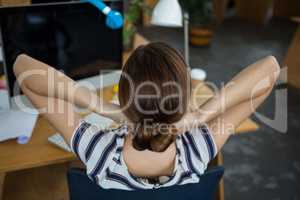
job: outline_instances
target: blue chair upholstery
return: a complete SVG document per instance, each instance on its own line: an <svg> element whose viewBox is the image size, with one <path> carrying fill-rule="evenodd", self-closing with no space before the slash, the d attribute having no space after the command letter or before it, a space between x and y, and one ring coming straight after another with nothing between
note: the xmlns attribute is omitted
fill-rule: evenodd
<svg viewBox="0 0 300 200"><path fill-rule="evenodd" d="M115 200L165 200L169 199L176 200L210 200L214 199L215 195L215 191L218 184L223 175L224 171L223 167L218 166L211 169L201 176L199 183L182 185L175 186L150 190L142 190L130 191L111 189L107 190L103 189L89 179L84 170L74 168L69 170L67 175L70 195L70 200L100 200L104 199Z"/></svg>

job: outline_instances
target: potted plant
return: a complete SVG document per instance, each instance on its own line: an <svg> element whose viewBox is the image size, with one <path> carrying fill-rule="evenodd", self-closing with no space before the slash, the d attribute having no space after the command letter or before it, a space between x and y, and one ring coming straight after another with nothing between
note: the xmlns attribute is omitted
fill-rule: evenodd
<svg viewBox="0 0 300 200"><path fill-rule="evenodd" d="M144 4L143 15L143 26L150 26L151 24L151 18L153 9L156 4L157 4L158 0L143 0Z"/></svg>
<svg viewBox="0 0 300 200"><path fill-rule="evenodd" d="M135 35L137 29L136 28L137 23L140 19L141 15L141 12L144 6L143 0L132 0L128 2L128 7L125 12L124 17L125 21L123 29L123 42L124 50L126 51L130 50L133 46L134 35Z"/></svg>
<svg viewBox="0 0 300 200"><path fill-rule="evenodd" d="M189 25L190 43L193 45L200 46L204 46L209 45L213 37L215 23L215 19L213 5L213 1L211 0L180 0L180 2L184 10L189 13L189 21L190 27Z"/></svg>

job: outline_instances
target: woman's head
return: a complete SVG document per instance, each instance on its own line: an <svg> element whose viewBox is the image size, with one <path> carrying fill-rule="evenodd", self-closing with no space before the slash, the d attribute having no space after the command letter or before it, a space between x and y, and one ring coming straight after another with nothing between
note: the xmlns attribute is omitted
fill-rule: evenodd
<svg viewBox="0 0 300 200"><path fill-rule="evenodd" d="M163 43L156 42L143 46L138 47L129 58L124 66L119 85L119 99L121 107L124 109L124 113L135 125L134 137L133 144L136 149L141 150L147 149L155 151L164 151L174 139L174 135L170 134L165 134L164 130L167 130L169 125L180 120L186 112L188 104L190 92L190 82L187 67L181 55L174 49Z"/></svg>

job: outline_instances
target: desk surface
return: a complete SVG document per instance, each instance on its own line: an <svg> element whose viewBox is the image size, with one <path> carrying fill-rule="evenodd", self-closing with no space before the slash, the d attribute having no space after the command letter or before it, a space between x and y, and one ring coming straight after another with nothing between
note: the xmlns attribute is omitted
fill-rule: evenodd
<svg viewBox="0 0 300 200"><path fill-rule="evenodd" d="M53 164L76 160L76 157L71 153L65 151L49 143L47 140L48 137L56 133L55 129L43 118L39 117L33 132L31 140L27 144L21 145L17 144L16 140L12 140L0 143L0 173L14 171ZM238 133L252 131L256 130L258 127L258 125L250 119L248 119L238 127L236 131ZM200 105L209 99L213 94L211 90L203 83L197 92L204 94L205 98L200 99L197 103ZM103 94L104 100L108 101L112 99L113 95L112 87L107 87L103 89ZM139 36L136 38L136 42L140 44L148 42L143 38ZM124 55L127 57L129 55Z"/></svg>

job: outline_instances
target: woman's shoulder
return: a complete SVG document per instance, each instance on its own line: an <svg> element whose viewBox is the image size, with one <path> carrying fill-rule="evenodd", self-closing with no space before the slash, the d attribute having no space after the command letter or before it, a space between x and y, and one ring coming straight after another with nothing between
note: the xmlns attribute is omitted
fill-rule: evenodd
<svg viewBox="0 0 300 200"><path fill-rule="evenodd" d="M107 130L108 132L112 134L117 135L120 137L123 137L129 134L129 130L128 125L124 124L119 124L118 126Z"/></svg>
<svg viewBox="0 0 300 200"><path fill-rule="evenodd" d="M104 129L94 124L84 121L82 121L76 129L71 140L71 148L74 153L79 157L80 157L83 162L87 162L91 156L95 153L96 158L96 154L107 151L107 149L113 150L115 148L123 144L123 140L124 136L128 133L126 126L121 125L115 128L109 129Z"/></svg>
<svg viewBox="0 0 300 200"><path fill-rule="evenodd" d="M207 126L203 125L185 132L186 133L180 134L177 138L177 144L178 150L184 152L183 156L186 156L191 158L191 159L200 161L206 164L215 157L217 153L217 149L216 144L212 136L210 135L212 134L210 130L209 130Z"/></svg>
<svg viewBox="0 0 300 200"><path fill-rule="evenodd" d="M113 136L115 135L119 137L122 137L128 134L128 126L125 124L119 124L112 127L107 128L99 126L98 124L88 122L83 120L80 124L76 129L80 131L81 131L82 127L89 127L89 128L84 130L84 132L89 132L89 134L97 134L101 133L101 134Z"/></svg>

